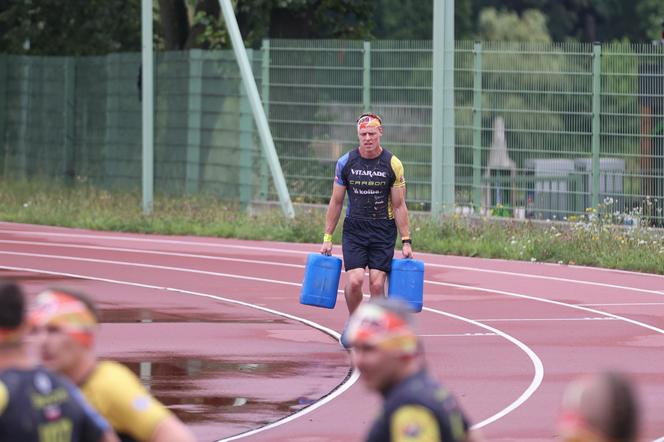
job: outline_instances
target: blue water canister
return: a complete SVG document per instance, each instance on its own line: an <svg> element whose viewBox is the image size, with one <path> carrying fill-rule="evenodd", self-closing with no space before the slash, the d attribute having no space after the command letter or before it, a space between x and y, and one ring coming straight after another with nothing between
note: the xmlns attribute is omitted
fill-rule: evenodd
<svg viewBox="0 0 664 442"><path fill-rule="evenodd" d="M309 305L331 309L335 307L340 277L342 261L337 257L313 253L308 255L306 265L303 284L301 289L300 300L301 304Z"/></svg>
<svg viewBox="0 0 664 442"><path fill-rule="evenodd" d="M389 276L388 297L397 299L401 299L405 301L412 307L415 312L421 312L423 303L424 266L423 261L412 259L393 259L392 264L392 269Z"/></svg>

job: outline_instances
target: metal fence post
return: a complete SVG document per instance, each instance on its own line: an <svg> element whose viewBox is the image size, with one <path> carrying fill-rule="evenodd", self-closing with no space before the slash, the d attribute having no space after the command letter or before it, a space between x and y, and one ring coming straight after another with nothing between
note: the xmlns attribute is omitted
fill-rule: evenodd
<svg viewBox="0 0 664 442"><path fill-rule="evenodd" d="M19 126L17 132L17 152L16 165L17 177L22 178L27 178L28 160L28 150L30 147L27 139L30 125L30 116L32 85L31 81L33 57L23 56L18 59L21 66L20 73L20 80L21 85L19 89L20 97L20 113Z"/></svg>
<svg viewBox="0 0 664 442"><path fill-rule="evenodd" d="M76 97L75 92L76 70L76 57L66 57L64 64L64 98L63 109L64 113L63 118L64 123L63 156L63 171L65 182L71 184L76 174L75 157L74 153L75 127Z"/></svg>
<svg viewBox="0 0 664 442"><path fill-rule="evenodd" d="M0 174L5 174L6 167L8 159L8 154L6 141L7 137L7 117L8 95L7 97L8 90L7 86L8 80L8 56L3 53L0 57Z"/></svg>
<svg viewBox="0 0 664 442"><path fill-rule="evenodd" d="M363 108L364 112L369 112L371 109L371 43L368 41L364 41L363 48Z"/></svg>
<svg viewBox="0 0 664 442"><path fill-rule="evenodd" d="M240 133L239 140L240 156L239 161L238 178L240 203L243 208L247 207L251 201L253 194L253 165L252 160L254 148L253 137L253 121L249 99L241 81L238 83L239 89L239 129ZM246 52L250 67L253 63L253 49L247 49Z"/></svg>
<svg viewBox="0 0 664 442"><path fill-rule="evenodd" d="M200 162L201 140L202 100L202 77L203 55L201 49L191 49L189 53L188 112L187 137L185 188L186 193L191 194L199 191L201 166Z"/></svg>
<svg viewBox="0 0 664 442"><path fill-rule="evenodd" d="M433 58L432 121L432 167L431 216L436 220L443 212L448 213L454 211L455 195L455 120L454 111L454 53L455 49L454 34L454 0L434 1Z"/></svg>
<svg viewBox="0 0 664 442"><path fill-rule="evenodd" d="M472 198L475 211L479 211L481 204L481 175L482 135L482 46L481 42L475 42L473 51L474 59L473 103L473 185Z"/></svg>
<svg viewBox="0 0 664 442"><path fill-rule="evenodd" d="M591 141L592 157L592 207L597 208L599 204L600 174L600 130L601 82L601 44L597 42L593 46L593 57L592 70L593 74L592 109L592 137Z"/></svg>
<svg viewBox="0 0 664 442"><path fill-rule="evenodd" d="M118 140L120 107L118 89L120 89L119 85L119 54L107 54L105 62L106 62L105 70L106 72L106 98L105 124L104 126L105 134L104 138L102 175L101 178L103 185L111 186L116 177L116 170L117 158L115 158ZM145 87L145 69L143 69L143 87Z"/></svg>
<svg viewBox="0 0 664 442"><path fill-rule="evenodd" d="M263 106L266 117L269 122L270 110L270 39L263 39L262 44L262 64L261 81ZM263 201L267 199L268 191L268 167L266 155L261 149L260 176L260 180L259 199Z"/></svg>
<svg viewBox="0 0 664 442"><path fill-rule="evenodd" d="M442 173L443 151L443 134L444 94L443 90L444 86L444 31L445 10L443 2L433 2L434 16L432 67L432 142L431 165L431 217L436 220L442 212L443 200L443 182Z"/></svg>
<svg viewBox="0 0 664 442"><path fill-rule="evenodd" d="M454 0L445 0L445 9L444 42L445 48L443 73L444 71L443 126L443 187L442 191L443 201L443 210L447 213L453 213L455 204L456 167L455 156L456 139L455 114L455 51L454 28Z"/></svg>

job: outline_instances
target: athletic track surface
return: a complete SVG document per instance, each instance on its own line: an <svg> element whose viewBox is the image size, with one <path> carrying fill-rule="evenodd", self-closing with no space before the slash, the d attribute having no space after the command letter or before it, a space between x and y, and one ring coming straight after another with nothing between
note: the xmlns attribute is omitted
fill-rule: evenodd
<svg viewBox="0 0 664 442"><path fill-rule="evenodd" d="M190 425L200 440L295 441L361 441L380 405L380 399L365 389L350 368L349 354L341 349L335 338L347 315L342 293L333 311L300 305L298 301L306 254L317 251L319 245L110 233L0 222L0 277L18 279L31 295L49 286L68 286L91 294L101 306L103 323L98 344L99 355L123 361L138 373L153 392ZM664 276L568 266L420 254L415 243L416 257L425 261L425 310L417 316L430 370L456 393L468 415L489 441L535 441L555 439L555 421L563 388L574 376L609 368L626 372L636 384L642 408L642 441L664 440Z"/></svg>

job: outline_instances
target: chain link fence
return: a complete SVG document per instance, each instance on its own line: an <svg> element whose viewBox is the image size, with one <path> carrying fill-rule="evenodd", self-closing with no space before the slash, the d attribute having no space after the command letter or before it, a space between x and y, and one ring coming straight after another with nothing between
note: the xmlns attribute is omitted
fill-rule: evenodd
<svg viewBox="0 0 664 442"><path fill-rule="evenodd" d="M455 49L455 210L523 218L563 219L581 214L591 208L635 216L661 226L664 218L664 47L630 44L544 44L459 41ZM384 147L394 152L405 164L409 207L428 211L431 199L432 43L428 41L265 40L261 50L248 50L291 197L296 202L326 203L329 198L336 159L357 145L354 120L365 109L379 113L385 121ZM100 186L134 188L140 187L140 54L112 54L102 57L48 57L0 56L0 172L5 177L57 177L69 182L90 181ZM158 54L156 58L155 189L168 194L208 192L233 201L276 199L232 51L194 51Z"/></svg>

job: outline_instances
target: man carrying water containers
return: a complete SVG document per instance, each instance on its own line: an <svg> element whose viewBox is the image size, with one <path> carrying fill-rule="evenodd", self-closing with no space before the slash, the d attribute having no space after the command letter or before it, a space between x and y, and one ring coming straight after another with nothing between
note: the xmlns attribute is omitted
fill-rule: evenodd
<svg viewBox="0 0 664 442"><path fill-rule="evenodd" d="M411 241L409 231L408 213L405 200L405 182L403 166L400 159L379 145L383 134L382 119L373 113L364 113L357 120L358 147L342 156L337 162L333 189L326 216L326 224L321 253L332 255L332 236L338 222L346 193L349 197L342 237L343 260L347 276L344 291L349 314L353 313L361 303L365 268L369 268L370 297L384 297L386 277L390 273L398 227L402 241L402 255L407 258L412 257ZM343 348L351 348L345 333L347 325L339 338Z"/></svg>

